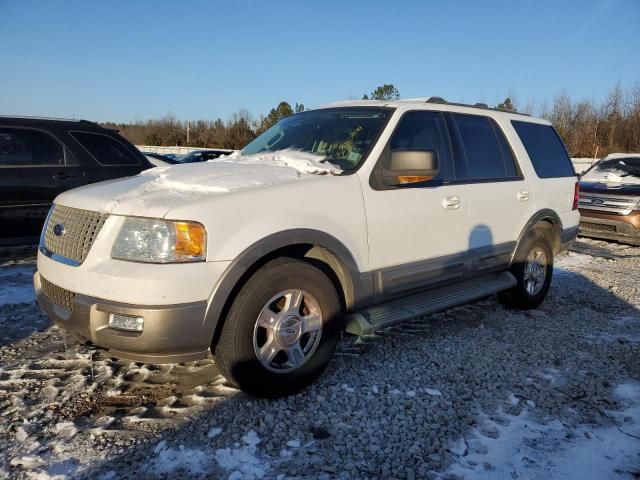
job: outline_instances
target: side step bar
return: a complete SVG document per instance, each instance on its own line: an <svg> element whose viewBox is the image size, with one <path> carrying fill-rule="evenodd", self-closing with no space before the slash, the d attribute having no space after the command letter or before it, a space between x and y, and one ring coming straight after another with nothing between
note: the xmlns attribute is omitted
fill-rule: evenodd
<svg viewBox="0 0 640 480"><path fill-rule="evenodd" d="M393 300L352 313L346 316L346 332L357 335L369 335L380 329L417 317L434 313L482 298L513 287L517 284L516 278L508 271L486 275L458 283L419 293Z"/></svg>

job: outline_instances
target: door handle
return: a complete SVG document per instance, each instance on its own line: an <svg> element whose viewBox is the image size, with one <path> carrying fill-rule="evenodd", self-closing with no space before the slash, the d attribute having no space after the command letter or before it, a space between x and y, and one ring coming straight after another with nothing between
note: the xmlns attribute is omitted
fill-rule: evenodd
<svg viewBox="0 0 640 480"><path fill-rule="evenodd" d="M55 180L63 180L73 178L77 177L76 176L76 174L70 173L60 173L56 174L53 174L52 177Z"/></svg>
<svg viewBox="0 0 640 480"><path fill-rule="evenodd" d="M527 201L528 201L529 197L529 192L526 190L522 190L517 193L517 199L522 202Z"/></svg>
<svg viewBox="0 0 640 480"><path fill-rule="evenodd" d="M443 201L443 206L445 209L454 210L459 208L461 204L461 200L459 196L455 195L454 195L446 197Z"/></svg>

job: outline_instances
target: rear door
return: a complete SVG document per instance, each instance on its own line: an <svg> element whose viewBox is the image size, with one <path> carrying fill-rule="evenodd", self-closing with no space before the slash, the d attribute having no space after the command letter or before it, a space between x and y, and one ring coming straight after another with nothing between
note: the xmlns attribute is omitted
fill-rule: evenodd
<svg viewBox="0 0 640 480"><path fill-rule="evenodd" d="M32 128L10 127L0 127L0 226L0 238L30 237L39 235L46 215L53 200L60 192L86 184L84 175L75 158L65 146L50 134L42 130Z"/></svg>
<svg viewBox="0 0 640 480"><path fill-rule="evenodd" d="M537 178L536 183L540 190L535 197L535 203L536 211L547 209L554 211L560 218L564 230L563 234L575 235L579 221L579 213L574 205L574 198L577 178L567 150L558 134L551 125L527 121L521 121L513 120L511 123L524 148L531 162ZM567 242L567 237L562 239Z"/></svg>
<svg viewBox="0 0 640 480"><path fill-rule="evenodd" d="M450 128L453 133L456 156L456 181L467 184L470 208L471 232L469 238L469 248L474 260L478 273L501 268L508 264L517 239L522 229L533 213L533 200L528 181L524 176L500 127L494 120L487 116L457 113L448 115Z"/></svg>

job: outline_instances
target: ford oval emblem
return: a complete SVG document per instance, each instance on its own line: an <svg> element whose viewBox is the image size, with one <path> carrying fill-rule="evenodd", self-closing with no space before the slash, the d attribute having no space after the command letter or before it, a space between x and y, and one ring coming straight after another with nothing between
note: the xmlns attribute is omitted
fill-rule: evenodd
<svg viewBox="0 0 640 480"><path fill-rule="evenodd" d="M60 224L56 224L55 226L54 224L53 231L54 235L59 237L64 235L66 230L65 229L64 225Z"/></svg>
<svg viewBox="0 0 640 480"><path fill-rule="evenodd" d="M594 199L590 202L595 205L602 205L604 202L604 200L597 198Z"/></svg>

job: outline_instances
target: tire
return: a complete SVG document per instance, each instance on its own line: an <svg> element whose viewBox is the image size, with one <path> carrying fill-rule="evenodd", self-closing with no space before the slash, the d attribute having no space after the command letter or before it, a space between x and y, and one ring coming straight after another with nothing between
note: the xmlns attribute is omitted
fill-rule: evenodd
<svg viewBox="0 0 640 480"><path fill-rule="evenodd" d="M517 278L517 285L513 288L500 293L499 298L502 303L513 308L524 310L537 308L545 298L549 289L553 272L553 250L547 235L542 230L534 229L519 245L510 271ZM539 261L543 258L538 256L538 262L534 257L541 252L544 257L544 263ZM544 275L542 281L540 275ZM539 269L534 265L538 265Z"/></svg>
<svg viewBox="0 0 640 480"><path fill-rule="evenodd" d="M216 362L222 374L235 385L247 393L262 397L275 398L292 394L301 390L318 378L328 363L336 347L341 329L340 318L340 303L334 285L323 272L311 264L292 258L279 258L266 264L255 273L240 290L229 310L215 352Z"/></svg>

